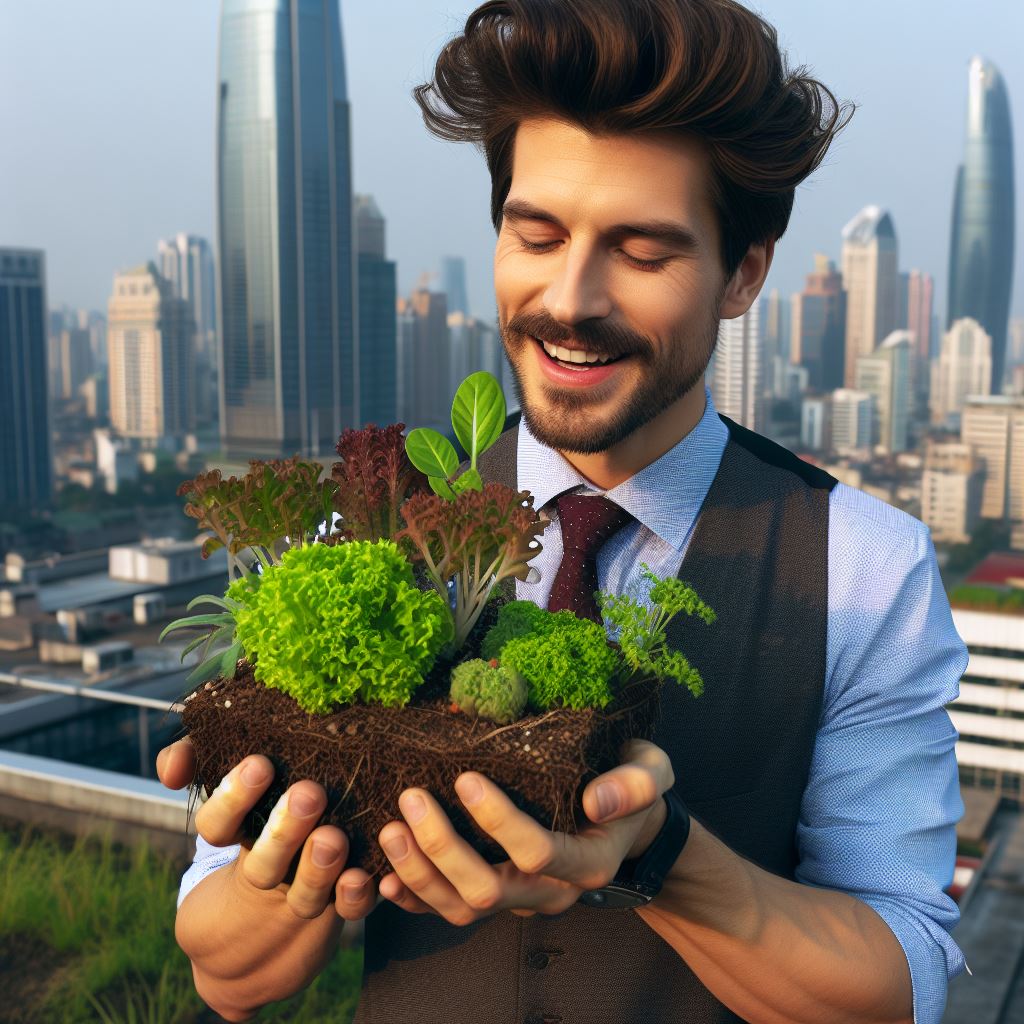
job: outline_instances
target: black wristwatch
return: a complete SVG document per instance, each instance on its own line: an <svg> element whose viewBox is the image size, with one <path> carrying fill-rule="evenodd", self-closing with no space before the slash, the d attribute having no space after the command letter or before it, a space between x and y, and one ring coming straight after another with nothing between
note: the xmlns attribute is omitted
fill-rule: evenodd
<svg viewBox="0 0 1024 1024"><path fill-rule="evenodd" d="M690 817L685 804L672 788L663 794L669 812L662 828L645 853L638 859L624 861L612 882L601 888L582 893L577 902L592 907L606 909L626 909L646 905L659 894L666 876L686 844L690 829Z"/></svg>

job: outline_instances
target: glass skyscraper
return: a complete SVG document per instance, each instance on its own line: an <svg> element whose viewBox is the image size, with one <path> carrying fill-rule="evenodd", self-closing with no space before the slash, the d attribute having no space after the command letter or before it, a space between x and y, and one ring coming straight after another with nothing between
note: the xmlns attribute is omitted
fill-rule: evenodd
<svg viewBox="0 0 1024 1024"><path fill-rule="evenodd" d="M47 311L44 252L38 250L0 248L0 512L14 509L23 514L50 503L52 495L51 443L47 383Z"/></svg>
<svg viewBox="0 0 1024 1024"><path fill-rule="evenodd" d="M1013 266L1014 206L1012 134L1008 96L1002 76L990 62L976 56L970 61L966 150L964 162L958 169L953 208L949 274L947 328L960 318L971 317L980 323L992 338L992 394L1000 394L1005 362L1006 340Z"/></svg>
<svg viewBox="0 0 1024 1024"><path fill-rule="evenodd" d="M342 428L358 424L358 356L354 344L357 291L353 256L349 110L338 0L222 0L220 31L217 170L219 278L221 438L228 457L271 457L332 451Z"/></svg>

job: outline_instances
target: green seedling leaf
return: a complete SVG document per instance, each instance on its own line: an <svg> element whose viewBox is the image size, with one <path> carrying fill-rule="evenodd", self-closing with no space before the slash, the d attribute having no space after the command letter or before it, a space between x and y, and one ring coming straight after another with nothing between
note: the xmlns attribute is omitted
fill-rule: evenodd
<svg viewBox="0 0 1024 1024"><path fill-rule="evenodd" d="M470 457L471 467L475 469L478 456L496 442L502 431L506 416L506 403L500 384L493 375L484 370L472 374L464 380L457 390L452 407L452 424L457 438Z"/></svg>
<svg viewBox="0 0 1024 1024"><path fill-rule="evenodd" d="M192 616L175 620L166 626L158 638L158 642L162 642L167 633L176 629L209 625L222 626L234 623L234 616L228 613L212 613Z"/></svg>
<svg viewBox="0 0 1024 1024"><path fill-rule="evenodd" d="M229 612L233 611L240 607L239 603L225 597L223 598L210 595L201 595L192 599L186 606L186 610L190 611L197 605L201 603L208 603L220 607Z"/></svg>
<svg viewBox="0 0 1024 1024"><path fill-rule="evenodd" d="M447 480L458 468L459 460L456 450L449 440L438 432L429 428L416 428L409 433L406 439L406 450L410 460L416 468L430 477L439 477Z"/></svg>
<svg viewBox="0 0 1024 1024"><path fill-rule="evenodd" d="M428 482L434 493L452 502L456 497L456 493L445 478L436 476L428 476Z"/></svg>
<svg viewBox="0 0 1024 1024"><path fill-rule="evenodd" d="M452 480L451 489L455 494L460 494L465 491L471 489L479 491L483 491L483 483L482 478L478 470L474 468L470 468L453 481Z"/></svg>
<svg viewBox="0 0 1024 1024"><path fill-rule="evenodd" d="M238 660L242 652L242 644L237 641L224 651L220 657L220 674L230 679L234 677Z"/></svg>

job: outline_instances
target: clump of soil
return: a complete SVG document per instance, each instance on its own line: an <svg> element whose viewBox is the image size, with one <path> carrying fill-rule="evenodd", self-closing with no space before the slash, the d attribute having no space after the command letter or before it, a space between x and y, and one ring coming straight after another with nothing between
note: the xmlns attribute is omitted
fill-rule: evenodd
<svg viewBox="0 0 1024 1024"><path fill-rule="evenodd" d="M509 859L507 853L474 823L454 791L454 780L465 770L479 771L500 786L516 805L548 828L573 834L588 823L580 798L588 781L620 763L620 748L629 737L652 738L660 709L658 681L644 680L625 687L605 709L553 709L503 726L450 711L447 699L449 664L438 664L404 709L354 703L327 715L308 715L288 694L269 689L254 679L252 666L242 658L233 679L220 678L200 686L187 698L181 720L196 749L197 783L209 794L235 765L252 753L266 754L276 767L271 788L244 821L245 836L255 840L280 796L294 782L307 778L322 784L328 795L327 809L319 824L334 824L345 832L350 842L349 866L359 865L373 876L391 869L376 837L387 822L402 819L397 796L411 785L427 789L447 813L455 828L491 864Z"/></svg>

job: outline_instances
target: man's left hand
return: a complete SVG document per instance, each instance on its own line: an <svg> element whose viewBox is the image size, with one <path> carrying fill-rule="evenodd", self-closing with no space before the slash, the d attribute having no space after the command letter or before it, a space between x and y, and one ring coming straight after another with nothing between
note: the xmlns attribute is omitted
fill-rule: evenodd
<svg viewBox="0 0 1024 1024"><path fill-rule="evenodd" d="M458 795L473 818L509 855L509 861L490 866L454 829L447 815L429 793L420 788L404 790L398 802L405 820L387 823L378 838L395 871L380 879L379 894L412 913L435 913L460 927L505 909L522 916L560 913L576 902L582 892L601 887L613 879L623 860L640 857L660 830L668 813L661 795L675 783L671 762L666 752L651 742L633 738L622 747L623 764L591 781L583 793L583 807L592 824L573 835L549 830L515 806L509 797L489 779L473 771L461 774L455 784Z"/></svg>

